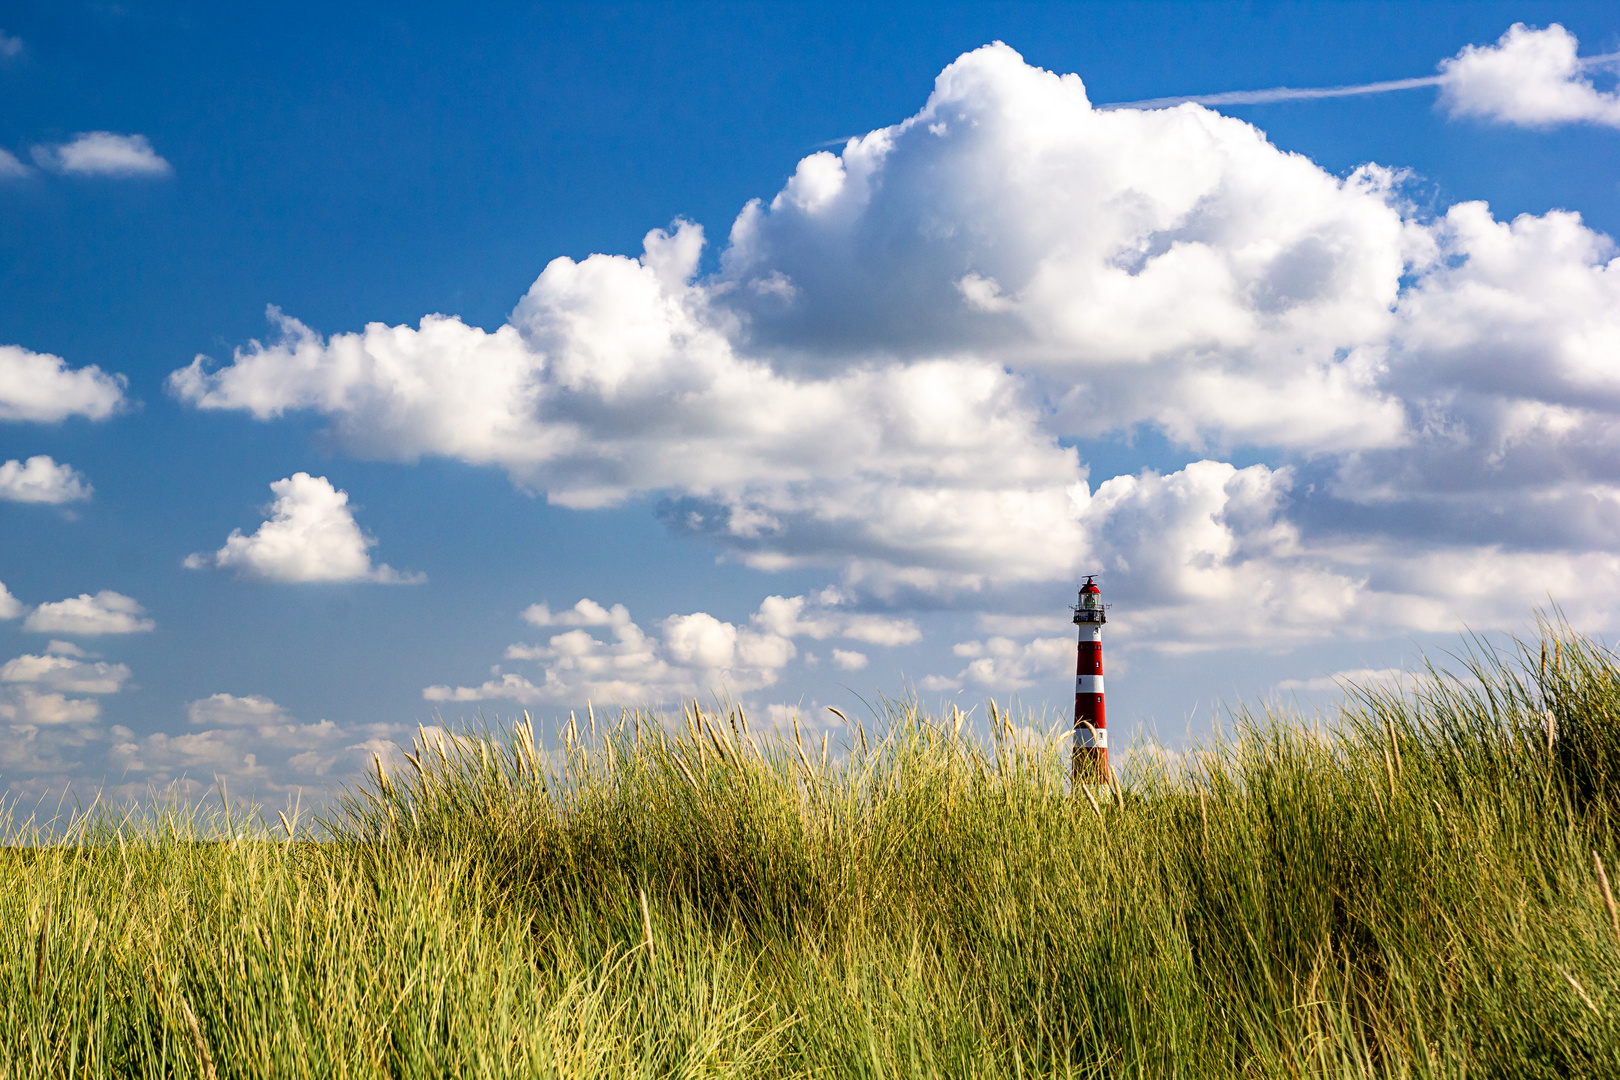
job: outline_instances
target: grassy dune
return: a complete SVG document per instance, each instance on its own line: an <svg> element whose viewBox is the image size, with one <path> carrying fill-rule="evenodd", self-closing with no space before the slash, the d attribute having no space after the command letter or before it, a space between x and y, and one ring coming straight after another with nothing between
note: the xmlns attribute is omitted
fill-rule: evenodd
<svg viewBox="0 0 1620 1080"><path fill-rule="evenodd" d="M1407 694L1367 692L1321 727L1263 714L1237 716L1225 736L1182 758L1137 753L1121 785L1068 792L1066 746L1026 737L999 712L989 744L906 705L849 735L843 752L747 729L739 713L689 712L666 729L643 715L563 734L558 754L536 753L531 732L421 746L393 776L374 776L325 821L320 843L216 819L172 821L160 808L123 824L101 813L76 823L67 842L0 851L0 1065L4 1076L1014 1076L1018 1077L1613 1076L1620 1067L1620 926L1600 865L1615 874L1620 761L1620 669L1594 643L1553 631L1514 657L1486 654L1460 678L1433 678Z"/></svg>

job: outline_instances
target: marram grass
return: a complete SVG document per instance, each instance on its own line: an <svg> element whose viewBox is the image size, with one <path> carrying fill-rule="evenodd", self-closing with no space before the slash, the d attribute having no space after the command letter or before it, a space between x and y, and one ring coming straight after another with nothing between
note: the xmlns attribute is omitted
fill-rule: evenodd
<svg viewBox="0 0 1620 1080"><path fill-rule="evenodd" d="M909 704L849 733L843 752L750 728L738 710L695 710L666 724L642 714L569 727L547 754L525 724L501 738L420 739L405 762L360 784L310 836L149 808L138 817L91 813L54 838L14 828L0 862L0 1072L9 1077L955 1076L1064 1077L1599 1077L1620 1071L1620 924L1612 894L1620 787L1620 671L1606 650L1551 626L1545 641L1509 658L1481 650L1461 677L1430 676L1405 690L1362 691L1331 721L1308 725L1275 714L1238 714L1226 734L1183 756L1136 753L1120 785L1068 791L1066 743L1028 737L997 711L992 741L973 740L956 716L928 717Z"/></svg>

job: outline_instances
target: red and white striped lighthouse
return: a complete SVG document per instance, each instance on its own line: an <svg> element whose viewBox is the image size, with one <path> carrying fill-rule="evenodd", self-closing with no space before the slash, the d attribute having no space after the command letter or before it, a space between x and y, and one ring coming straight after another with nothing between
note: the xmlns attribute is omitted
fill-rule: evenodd
<svg viewBox="0 0 1620 1080"><path fill-rule="evenodd" d="M1073 757L1073 774L1075 782L1106 783L1110 780L1108 757L1102 650L1102 627L1106 620L1106 612L1092 574L1081 587L1073 619L1079 628L1075 706L1075 723Z"/></svg>

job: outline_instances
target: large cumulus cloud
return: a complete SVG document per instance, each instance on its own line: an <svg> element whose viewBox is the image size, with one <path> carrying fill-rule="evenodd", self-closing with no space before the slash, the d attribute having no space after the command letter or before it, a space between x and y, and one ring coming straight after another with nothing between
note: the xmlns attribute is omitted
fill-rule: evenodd
<svg viewBox="0 0 1620 1080"><path fill-rule="evenodd" d="M1606 552L1620 484L1615 302L1611 242L1565 211L1498 222L1484 205L1465 202L1434 219L1405 202L1400 171L1371 164L1336 177L1245 123L1192 104L1163 109L1093 109L1079 77L1041 71L998 43L950 64L917 115L801 161L780 192L742 208L712 273L701 273L704 231L688 221L648 233L642 255L553 259L501 327L490 332L444 316L327 337L274 310L277 334L216 367L203 357L171 376L172 391L199 408L244 410L261 419L312 409L352 454L400 461L433 454L506 469L516 482L561 504L587 509L658 491L667 522L761 568L824 565L867 602L997 603L1018 588L1105 569L1144 638L1178 645L1500 622L1539 599L1576 599L1589 621L1611 621L1620 595L1620 568ZM1184 469L1092 477L1080 448L1147 428L1184 450ZM1532 528L1524 508L1559 520Z"/></svg>

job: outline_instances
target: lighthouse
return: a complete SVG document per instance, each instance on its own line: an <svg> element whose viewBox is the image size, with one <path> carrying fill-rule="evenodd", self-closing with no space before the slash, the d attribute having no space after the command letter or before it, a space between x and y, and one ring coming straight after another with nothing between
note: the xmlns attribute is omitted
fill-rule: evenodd
<svg viewBox="0 0 1620 1080"><path fill-rule="evenodd" d="M1090 575L1080 589L1077 605L1073 609L1073 622L1079 626L1073 755L1073 778L1076 783L1107 783L1110 779L1108 756L1102 653L1102 627L1106 620L1106 613L1094 575Z"/></svg>

